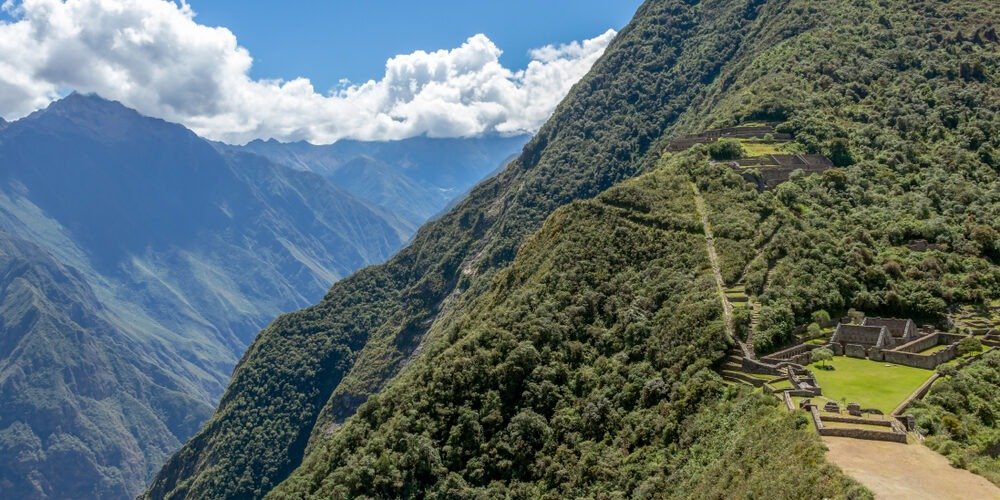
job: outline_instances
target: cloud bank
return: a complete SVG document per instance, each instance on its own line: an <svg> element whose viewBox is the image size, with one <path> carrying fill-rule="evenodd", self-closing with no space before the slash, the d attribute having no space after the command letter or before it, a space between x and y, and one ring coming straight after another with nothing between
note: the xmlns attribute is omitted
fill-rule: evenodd
<svg viewBox="0 0 1000 500"><path fill-rule="evenodd" d="M309 79L255 80L249 76L253 58L228 29L197 24L194 10L185 2L178 4L163 0L5 0L3 8L13 20L0 23L0 115L13 120L43 107L71 89L120 101L148 115L182 123L205 137L237 144L262 137L328 143L342 139L389 140L424 135L435 137L466 137L489 133L534 132L542 125L569 90L593 65L616 34L613 29L587 41L534 49L526 69L515 71L504 67L498 60L502 52L485 34L474 35L457 48L432 52L418 51L389 59L383 78L346 86L325 94L316 91Z"/></svg>

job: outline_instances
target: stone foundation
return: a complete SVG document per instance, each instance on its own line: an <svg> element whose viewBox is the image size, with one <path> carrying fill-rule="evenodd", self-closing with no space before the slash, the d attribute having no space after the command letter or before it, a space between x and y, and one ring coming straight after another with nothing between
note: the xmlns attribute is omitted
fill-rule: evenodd
<svg viewBox="0 0 1000 500"><path fill-rule="evenodd" d="M872 425L884 425L878 421L870 421L851 417L821 416L817 406L811 406L809 410L813 421L818 433L822 436L843 437L881 441L894 442L904 444L907 442L907 434L898 430L892 425L891 421L885 421L889 428L887 431L880 431L864 429L836 428L831 428L824 426L823 421L825 419L832 422L861 423Z"/></svg>

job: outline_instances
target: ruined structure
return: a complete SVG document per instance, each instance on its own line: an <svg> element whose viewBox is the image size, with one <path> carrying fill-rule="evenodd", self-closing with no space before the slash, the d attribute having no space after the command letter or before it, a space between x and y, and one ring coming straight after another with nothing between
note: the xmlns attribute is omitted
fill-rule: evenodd
<svg viewBox="0 0 1000 500"><path fill-rule="evenodd" d="M909 319L899 319L871 317L865 317L861 325L868 326L885 327L891 335L895 344L901 344L909 342L920 335L914 322Z"/></svg>
<svg viewBox="0 0 1000 500"><path fill-rule="evenodd" d="M831 339L831 347L835 354L864 359L889 362L906 366L927 369L933 369L944 363L955 359L958 355L957 344L964 336L933 331L933 328L918 329L911 319L901 319L865 317L861 325L840 323ZM947 346L943 349L933 350L935 346Z"/></svg>
<svg viewBox="0 0 1000 500"><path fill-rule="evenodd" d="M799 170L807 174L818 173L834 168L832 161L822 155L808 154L773 154L737 160L729 163L730 167L737 171L748 181L757 185L758 190L772 188L783 182L787 181L795 171Z"/></svg>
<svg viewBox="0 0 1000 500"><path fill-rule="evenodd" d="M836 355L847 355L852 357L880 359L881 352L894 346L896 342L886 326L842 324L837 327L831 339L832 349Z"/></svg>

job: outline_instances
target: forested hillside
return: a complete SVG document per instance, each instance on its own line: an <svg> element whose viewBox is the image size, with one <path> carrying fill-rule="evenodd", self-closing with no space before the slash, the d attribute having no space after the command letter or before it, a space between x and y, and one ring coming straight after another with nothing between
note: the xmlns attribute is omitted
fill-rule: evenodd
<svg viewBox="0 0 1000 500"><path fill-rule="evenodd" d="M652 1L647 2L516 162L450 213L421 231L412 245L385 266L371 268L335 286L320 305L275 321L249 350L212 421L166 465L149 492L151 496L262 496L291 474L275 497L467 495L749 497L782 491L788 498L866 496L823 463L816 438L799 430L768 402L729 389L710 369L726 350L718 300L713 300L700 223L692 217L692 184L705 199L727 283L744 280L763 305L759 344L764 349L780 344L797 324L819 309L843 313L848 307L938 320L950 305L1000 297L1000 228L998 39L993 25L1000 7L984 0L941 2L865 1ZM677 134L769 120L794 137L793 149L826 154L840 167L820 175L798 176L772 190L759 191L724 164L712 163L704 147L663 155L661 145ZM906 245L917 238L936 243L933 252L913 252Z"/></svg>
<svg viewBox="0 0 1000 500"><path fill-rule="evenodd" d="M0 231L0 357L0 490L6 498L82 497L95 498L129 498L165 458L211 414L212 404L197 396L202 389L180 370L173 371L145 355L148 348L136 339L123 335L104 317L101 302L80 272L60 263L43 248Z"/></svg>
<svg viewBox="0 0 1000 500"><path fill-rule="evenodd" d="M311 434L321 437L392 377L416 349L432 325L445 325L467 300L484 291L493 272L511 262L521 241L558 207L575 199L591 197L656 161L647 155L666 128L702 89L696 82L710 81L739 45L756 12L742 4L720 5L708 12L681 2L654 2L644 5L634 21L622 31L593 69L573 90L518 158L502 174L475 189L465 201L439 220L421 229L411 244L386 265L368 269L336 285L319 305L278 319L260 335L234 374L234 379L211 422L167 463L149 490L150 496L193 495L261 496L287 476L302 459Z"/></svg>
<svg viewBox="0 0 1000 500"><path fill-rule="evenodd" d="M948 457L955 466L967 469L985 477L1000 486L1000 424L995 416L1000 403L1000 352L993 352L985 355L962 370L952 372L943 370L948 374L945 379L936 383L925 400L918 402L914 411L920 431L928 436L926 443L932 448Z"/></svg>

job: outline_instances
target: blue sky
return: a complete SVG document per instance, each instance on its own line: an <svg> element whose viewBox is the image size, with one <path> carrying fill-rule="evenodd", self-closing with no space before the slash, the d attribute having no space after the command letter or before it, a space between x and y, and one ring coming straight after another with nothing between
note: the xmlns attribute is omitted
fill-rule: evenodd
<svg viewBox="0 0 1000 500"><path fill-rule="evenodd" d="M518 69L528 64L528 49L590 38L612 28L618 30L630 20L642 0L481 0L467 1L445 0L406 1L395 0L339 1L298 0L285 2L264 1L192 0L188 2L198 14L196 20L202 24L226 27L235 33L242 45L254 56L253 78L291 78L301 76L310 78L320 92L333 88L342 77L357 82L381 78L387 58L416 51L455 48L475 33L484 33L505 52L500 61L507 67Z"/></svg>
<svg viewBox="0 0 1000 500"><path fill-rule="evenodd" d="M577 81L584 77L641 4L641 0L392 1L386 0L272 2L220 0L109 0L37 1L1 0L7 12L0 11L0 68L0 117L18 119L73 91L96 94L118 101L145 114L181 124L210 139L240 144L257 138L328 143L343 139L393 140L416 136L451 137L535 133Z"/></svg>

